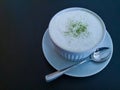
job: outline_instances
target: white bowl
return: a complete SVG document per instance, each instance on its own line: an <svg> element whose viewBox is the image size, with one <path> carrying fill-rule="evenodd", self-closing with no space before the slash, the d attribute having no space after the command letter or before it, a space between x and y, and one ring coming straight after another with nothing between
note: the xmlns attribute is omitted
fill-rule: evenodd
<svg viewBox="0 0 120 90"><path fill-rule="evenodd" d="M88 50L84 51L77 52L71 51L64 49L58 45L57 46L57 42L56 44L55 42L52 38L51 34L50 33L51 28L49 27L48 26L49 34L50 38L57 52L61 55L66 59L73 61L79 61L83 58L87 57L88 56L97 49L99 45L103 42L106 32L106 28L104 23L102 19L95 13L89 10L84 8L74 7L72 8L68 8L63 10L59 12L54 16L53 17L51 20L57 16L58 15L62 13L63 13L74 10L83 10L88 12L92 14L100 20L98 21L100 21L103 28L103 36L99 43L93 47ZM49 25L50 27L50 24Z"/></svg>

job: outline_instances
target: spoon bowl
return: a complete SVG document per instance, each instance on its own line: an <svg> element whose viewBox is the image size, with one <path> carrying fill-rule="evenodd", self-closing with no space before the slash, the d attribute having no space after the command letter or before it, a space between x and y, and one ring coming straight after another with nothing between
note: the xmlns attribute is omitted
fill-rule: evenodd
<svg viewBox="0 0 120 90"><path fill-rule="evenodd" d="M92 59L89 59L96 63L100 63L105 61L110 57L111 53L110 49L108 47L105 47L97 49L94 53L92 53L90 58Z"/></svg>

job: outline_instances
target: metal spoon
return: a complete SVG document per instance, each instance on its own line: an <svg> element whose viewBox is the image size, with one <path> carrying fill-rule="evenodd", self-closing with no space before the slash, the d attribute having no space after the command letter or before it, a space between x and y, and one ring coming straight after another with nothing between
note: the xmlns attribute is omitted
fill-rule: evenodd
<svg viewBox="0 0 120 90"><path fill-rule="evenodd" d="M109 58L111 53L110 52L110 48L106 47L101 47L103 48L99 48L94 52L87 57L81 60L81 61L74 64L68 67L61 70L59 70L50 74L46 75L45 78L46 81L49 82L54 80L61 76L66 72L70 70L72 69L70 68L73 68L79 65L80 64L82 64L88 61L92 61L98 63L104 62L105 61L109 59L107 58Z"/></svg>

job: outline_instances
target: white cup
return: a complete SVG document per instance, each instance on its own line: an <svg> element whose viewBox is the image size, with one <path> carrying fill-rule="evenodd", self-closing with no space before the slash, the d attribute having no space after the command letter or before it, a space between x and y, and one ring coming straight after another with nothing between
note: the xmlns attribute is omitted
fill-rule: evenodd
<svg viewBox="0 0 120 90"><path fill-rule="evenodd" d="M72 61L79 61L83 58L87 57L88 56L97 49L104 39L106 32L106 28L104 23L102 19L95 13L89 10L84 8L74 7L72 8L68 8L58 12L58 13L54 15L49 24L49 25L48 29L50 38L55 48L58 53L59 54L65 58L66 59ZM97 17L101 24L103 28L103 36L99 42L93 47L88 50L82 51L77 52L71 51L64 49L55 43L53 38L52 37L50 33L51 33L50 23L51 24L52 24L51 21L57 16L63 13L69 12L70 11L74 11L75 10L83 10L90 13L96 17Z"/></svg>

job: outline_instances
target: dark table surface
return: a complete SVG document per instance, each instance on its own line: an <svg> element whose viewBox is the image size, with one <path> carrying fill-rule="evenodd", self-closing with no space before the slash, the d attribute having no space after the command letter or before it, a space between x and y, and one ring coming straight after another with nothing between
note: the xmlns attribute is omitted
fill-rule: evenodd
<svg viewBox="0 0 120 90"><path fill-rule="evenodd" d="M120 43L120 1L118 0L0 0L0 90L43 90L41 89L47 90L51 89L52 90L72 90L120 90L120 58L119 60L120 53L119 49ZM87 8L97 13L104 21L106 25L107 29L111 36L113 41L114 47L114 53L112 58L109 64L104 70L97 74L93 76L84 78L76 78L65 75L54 81L50 83L46 83L44 79L45 75L54 71L56 70L50 66L43 55L41 43L42 45L42 38L44 33L48 26L50 20L54 14L55 14L62 9L70 7L82 7Z"/></svg>

